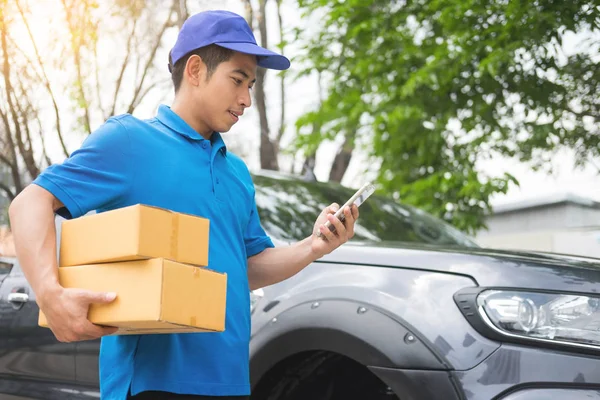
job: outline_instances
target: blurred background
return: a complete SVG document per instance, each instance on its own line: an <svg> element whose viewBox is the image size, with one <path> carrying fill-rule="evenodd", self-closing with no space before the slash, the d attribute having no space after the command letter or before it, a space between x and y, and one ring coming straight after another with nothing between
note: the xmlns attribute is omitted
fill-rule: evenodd
<svg viewBox="0 0 600 400"><path fill-rule="evenodd" d="M235 0L219 1L165 0L0 0L0 256L14 253L7 216L8 203L48 165L61 162L110 116L128 112L140 118L153 118L159 104L172 102L173 90L167 66L168 53L186 16L208 9L227 9L246 17L260 45L285 53L293 62L290 71L259 71L253 106L224 138L229 149L244 159L252 171L275 170L321 181L339 182L354 189L370 179L377 183L378 192L426 211L474 237L479 244L489 247L549 251L600 257L600 7L596 1L514 1L432 0L412 1L368 0Z"/></svg>

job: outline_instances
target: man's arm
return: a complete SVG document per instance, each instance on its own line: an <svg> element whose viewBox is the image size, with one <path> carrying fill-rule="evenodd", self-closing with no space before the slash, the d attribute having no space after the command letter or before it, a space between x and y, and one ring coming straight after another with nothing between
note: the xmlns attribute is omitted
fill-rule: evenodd
<svg viewBox="0 0 600 400"><path fill-rule="evenodd" d="M65 289L59 284L57 267L55 217L54 212L64 205L52 194L39 186L32 184L23 190L10 205L9 214L17 255L22 269L36 296L37 303L46 316L51 329L59 341L72 341L93 339L116 332L116 328L102 328L91 323L86 319L90 303L108 303L115 299L115 294L99 293L76 289Z"/></svg>
<svg viewBox="0 0 600 400"><path fill-rule="evenodd" d="M311 236L288 247L269 248L248 259L248 277L251 290L274 284L289 278L299 272L311 263L334 250L354 236L354 224L359 215L357 206L348 207L344 210L345 218L345 224L333 216L339 207L334 203L322 211L314 225L313 232ZM336 228L334 233L323 225L328 219ZM324 239L316 236L318 230L324 235Z"/></svg>

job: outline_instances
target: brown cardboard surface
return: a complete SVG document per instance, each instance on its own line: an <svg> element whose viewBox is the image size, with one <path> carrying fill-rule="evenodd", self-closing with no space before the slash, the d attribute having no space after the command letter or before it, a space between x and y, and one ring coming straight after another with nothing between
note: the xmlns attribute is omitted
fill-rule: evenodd
<svg viewBox="0 0 600 400"><path fill-rule="evenodd" d="M174 324L170 324L166 322L161 322L160 327L156 328L157 327L140 326L134 324L125 328L122 327L113 335L147 334L184 333L212 332L214 331L200 328L195 328Z"/></svg>
<svg viewBox="0 0 600 400"><path fill-rule="evenodd" d="M87 216L66 221L62 224L59 263L60 267L155 258L164 258L179 262L202 266L208 266L209 225L208 219L143 205L137 205Z"/></svg>
<svg viewBox="0 0 600 400"><path fill-rule="evenodd" d="M111 304L92 304L87 317L94 324L119 327L118 334L223 331L225 326L226 288L227 276L204 268L183 264L160 258L155 259L97 264L59 268L59 280L63 287L84 289L103 292L117 292L117 298ZM47 320L41 311L38 324L47 328Z"/></svg>

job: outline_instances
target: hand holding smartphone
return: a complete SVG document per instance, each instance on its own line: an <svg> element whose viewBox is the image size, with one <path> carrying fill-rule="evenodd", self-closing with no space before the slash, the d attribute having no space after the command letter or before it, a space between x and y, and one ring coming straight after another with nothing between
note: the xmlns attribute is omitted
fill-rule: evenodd
<svg viewBox="0 0 600 400"><path fill-rule="evenodd" d="M374 193L375 189L374 184L370 183L366 183L349 199L346 202L343 206L338 209L334 216L339 219L342 223L345 222L345 215L343 211L347 206L355 205L358 207L372 194ZM324 226L330 229L330 231L335 232L335 227L327 220ZM317 231L317 237L323 237L322 233L319 231Z"/></svg>

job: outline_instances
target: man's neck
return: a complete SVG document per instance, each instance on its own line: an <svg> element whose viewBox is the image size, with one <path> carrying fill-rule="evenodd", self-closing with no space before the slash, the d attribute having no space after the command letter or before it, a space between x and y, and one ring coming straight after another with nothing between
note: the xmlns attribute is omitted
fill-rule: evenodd
<svg viewBox="0 0 600 400"><path fill-rule="evenodd" d="M187 124L204 138L208 140L211 138L213 131L201 122L194 118L193 114L191 113L192 107L186 105L180 100L176 97L170 109L187 123Z"/></svg>

